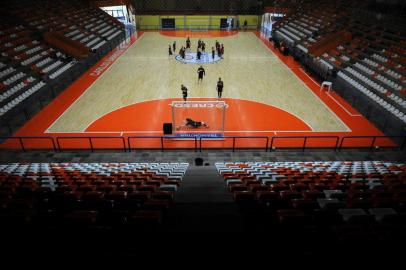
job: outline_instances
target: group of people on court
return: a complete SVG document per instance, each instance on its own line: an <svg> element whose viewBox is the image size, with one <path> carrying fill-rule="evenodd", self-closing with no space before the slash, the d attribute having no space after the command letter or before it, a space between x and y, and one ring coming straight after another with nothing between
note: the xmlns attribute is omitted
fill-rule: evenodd
<svg viewBox="0 0 406 270"><path fill-rule="evenodd" d="M216 85L216 89L218 94L218 98L219 100L222 96L224 86L224 82L223 82L220 77ZM198 75L198 83L203 81L203 76L205 76L205 71L203 67L201 66L200 66L197 71ZM182 84L181 83L181 88L183 99L185 102L187 101L188 91L187 87Z"/></svg>
<svg viewBox="0 0 406 270"><path fill-rule="evenodd" d="M206 48L205 42L200 39L198 40L197 55L197 59L200 60L201 58L202 53L206 52L205 51L205 46Z"/></svg>
<svg viewBox="0 0 406 270"><path fill-rule="evenodd" d="M174 51L175 53L176 51L176 41L174 41L172 47L170 44L168 47L168 52L169 56L172 56ZM186 48L182 46L179 51L179 55L183 58L181 59L185 59L186 51L187 48ZM172 50L173 48L173 52Z"/></svg>
<svg viewBox="0 0 406 270"><path fill-rule="evenodd" d="M187 118L182 126L187 126L195 128L202 127L202 126L207 128L210 126L206 123L201 121L195 121L189 118ZM224 49L224 45L216 41L215 46L216 47L212 47L212 59L214 59L216 52L219 57L223 59ZM206 46L205 42L199 39L197 49L197 59L200 60L202 55L205 51ZM182 46L178 54L185 60L185 56L186 50L190 50L191 46L191 42L189 37L187 37L186 42L186 47ZM217 95L219 100L222 96L224 86L224 82L219 78L216 85ZM201 66L197 69L198 77L198 84L203 82L203 78L206 74L205 69ZM181 90L183 99L186 103L188 95L188 90L185 85L181 84ZM174 41L173 44L168 47L169 52L169 56L173 56L173 52L176 52L176 41ZM178 130L181 126L177 127Z"/></svg>
<svg viewBox="0 0 406 270"><path fill-rule="evenodd" d="M215 46L216 47L212 47L212 59L216 58L214 57L217 51L217 55L221 58L223 58L224 52L224 44L220 44L216 39ZM201 57L203 53L205 53L206 46L205 42L200 39L199 38L198 43L196 55L198 60L201 60ZM191 42L189 37L187 37L186 42L186 47L182 46L179 51L179 54L184 60L187 49L189 52L191 47ZM170 43L168 46L168 50L169 56L172 56L175 51L176 53L176 41L174 41L171 47Z"/></svg>

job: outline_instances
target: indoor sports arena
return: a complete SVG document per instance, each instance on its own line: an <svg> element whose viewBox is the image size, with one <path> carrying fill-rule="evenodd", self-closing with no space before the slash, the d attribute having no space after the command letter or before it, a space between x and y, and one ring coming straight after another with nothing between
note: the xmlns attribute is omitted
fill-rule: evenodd
<svg viewBox="0 0 406 270"><path fill-rule="evenodd" d="M31 250L40 242L47 245L46 251L63 258L52 246L67 250L63 243L80 243L77 253L136 258L153 243L163 242L163 238L183 233L205 235L202 239L221 242L221 237L231 237L220 244L239 253L258 242L272 243L269 251L286 257L286 250L303 257L346 251L351 258L397 254L396 244L406 241L406 5L402 0L164 0L2 0L0 11L0 229L10 246L4 249L10 254L18 253L21 240ZM116 250L106 252L110 246L121 246Z"/></svg>

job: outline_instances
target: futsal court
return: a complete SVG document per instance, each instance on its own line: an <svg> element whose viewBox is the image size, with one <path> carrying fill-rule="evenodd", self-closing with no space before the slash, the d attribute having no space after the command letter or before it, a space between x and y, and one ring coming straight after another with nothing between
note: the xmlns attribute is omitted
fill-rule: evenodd
<svg viewBox="0 0 406 270"><path fill-rule="evenodd" d="M71 137L60 140L61 148L88 148L88 140L79 137L103 137L94 141L94 148L121 148L122 136L127 141L128 136L147 137L133 140L132 148L160 148L162 143L169 148L193 148L195 144L194 140L159 139L163 135L162 124L173 122L173 113L171 105L173 101L182 101L181 83L188 88L188 102L217 101L216 83L219 77L224 81L224 87L222 101L227 105L224 114L224 130L215 130L210 123L217 123L219 115L205 110L196 110L191 114L194 120L208 122L210 127L197 132L212 133L221 132L226 138L213 140L204 138L204 148L231 148L232 142L227 136L265 136L269 137L294 136L379 136L383 134L332 90L321 89L320 84L306 73L300 65L290 56L284 56L274 49L272 45L256 31L212 31L202 32L180 31L139 31L125 42L111 52L62 93L14 134L14 136ZM191 42L191 52L196 52L197 41L200 37L206 44L207 59L211 57L211 49L218 40L225 48L224 58L211 63L201 62L184 63L176 57L181 46L185 46L185 40L189 35ZM334 147L335 138L323 138L309 139L307 143L308 147ZM277 138L272 147L299 147L304 139L293 139ZM247 138L238 140L238 147L264 147L264 138ZM365 146L370 144L370 139L354 139L342 146L346 147ZM50 148L48 141L31 140L24 143L29 147ZM198 84L197 68L201 65L205 68L206 75L202 83ZM172 45L175 40L177 45L174 55L168 56L168 45ZM6 141L2 147L19 146L17 141ZM376 145L391 145L390 141L381 139ZM195 132L196 130L181 129L181 132Z"/></svg>

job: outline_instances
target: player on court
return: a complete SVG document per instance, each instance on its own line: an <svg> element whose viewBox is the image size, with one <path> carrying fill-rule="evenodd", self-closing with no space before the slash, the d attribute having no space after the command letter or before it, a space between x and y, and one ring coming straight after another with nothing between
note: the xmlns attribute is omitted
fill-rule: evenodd
<svg viewBox="0 0 406 270"><path fill-rule="evenodd" d="M206 123L202 121L195 121L189 118L185 118L187 119L185 120L183 125L177 127L177 131L178 130L182 127L184 127L188 126L194 128L198 128L203 126L207 128L209 128L209 125Z"/></svg>
<svg viewBox="0 0 406 270"><path fill-rule="evenodd" d="M222 95L224 84L222 80L221 79L220 77L217 83L218 100L219 99L223 96Z"/></svg>
<svg viewBox="0 0 406 270"><path fill-rule="evenodd" d="M187 37L186 44L186 49L189 49L190 51L191 46L191 42L189 37Z"/></svg>
<svg viewBox="0 0 406 270"><path fill-rule="evenodd" d="M224 46L222 43L220 49L221 54L221 58L223 58L224 54Z"/></svg>
<svg viewBox="0 0 406 270"><path fill-rule="evenodd" d="M197 71L198 75L198 84L200 80L201 83L203 79L203 76L205 76L205 71L203 67L201 66L200 66Z"/></svg>
<svg viewBox="0 0 406 270"><path fill-rule="evenodd" d="M181 86L182 94L184 100L186 103L187 99L188 93L187 94L188 89L182 84Z"/></svg>

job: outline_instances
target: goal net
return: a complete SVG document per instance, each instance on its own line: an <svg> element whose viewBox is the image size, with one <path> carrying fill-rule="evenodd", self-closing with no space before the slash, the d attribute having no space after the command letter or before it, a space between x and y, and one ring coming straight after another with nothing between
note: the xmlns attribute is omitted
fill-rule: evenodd
<svg viewBox="0 0 406 270"><path fill-rule="evenodd" d="M200 32L208 31L210 26L209 24L209 20L207 19L189 19L187 20L187 24L188 26L190 31L198 31L196 32L202 31Z"/></svg>
<svg viewBox="0 0 406 270"><path fill-rule="evenodd" d="M175 134L180 134L184 133L191 134L216 134L220 136L224 135L225 110L228 105L223 101L172 101L172 121ZM201 122L194 126L186 123L188 118L196 122Z"/></svg>

